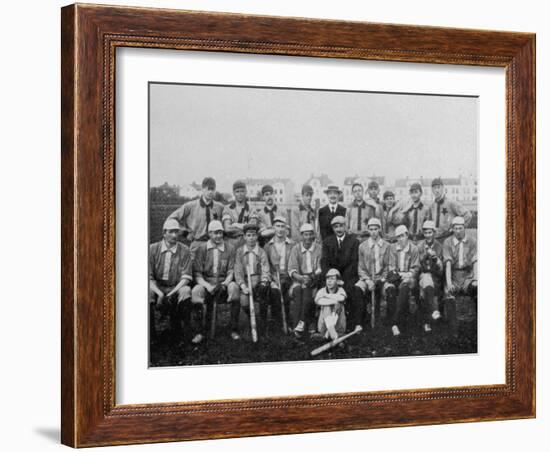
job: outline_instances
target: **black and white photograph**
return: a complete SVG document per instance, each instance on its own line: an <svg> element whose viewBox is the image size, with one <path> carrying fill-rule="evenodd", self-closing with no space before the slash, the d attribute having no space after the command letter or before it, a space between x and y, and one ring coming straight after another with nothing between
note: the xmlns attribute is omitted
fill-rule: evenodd
<svg viewBox="0 0 550 452"><path fill-rule="evenodd" d="M148 252L149 367L187 366L461 354L478 353L478 208L479 106L477 97L423 93L402 93L149 82L149 148L149 235Z"/></svg>

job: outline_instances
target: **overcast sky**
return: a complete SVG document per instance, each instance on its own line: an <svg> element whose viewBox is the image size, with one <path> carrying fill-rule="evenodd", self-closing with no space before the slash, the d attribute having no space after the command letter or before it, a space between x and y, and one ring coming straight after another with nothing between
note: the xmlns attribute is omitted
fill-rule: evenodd
<svg viewBox="0 0 550 452"><path fill-rule="evenodd" d="M361 176L381 175L393 180L400 177L452 177L461 174L477 176L477 139L478 107L476 98L444 96L235 87L159 84L150 84L150 180L152 187L166 182L183 186L194 181L200 182L205 175L216 177L219 191L230 191L234 179L250 177L289 177L299 186L312 174L326 173L340 184L344 177L357 174Z"/></svg>

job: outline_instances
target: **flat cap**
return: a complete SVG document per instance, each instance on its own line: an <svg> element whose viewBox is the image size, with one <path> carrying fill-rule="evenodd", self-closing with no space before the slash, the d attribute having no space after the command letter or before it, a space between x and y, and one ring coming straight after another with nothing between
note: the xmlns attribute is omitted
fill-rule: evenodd
<svg viewBox="0 0 550 452"><path fill-rule="evenodd" d="M240 180L238 180L233 183L233 191L237 190L238 189L246 189L246 185L244 181Z"/></svg>
<svg viewBox="0 0 550 452"><path fill-rule="evenodd" d="M243 233L245 234L250 231L258 232L259 230L259 226L256 224L252 223L248 223L243 226Z"/></svg>
<svg viewBox="0 0 550 452"><path fill-rule="evenodd" d="M408 234L408 230L406 226L404 225L399 225L395 230L395 236L397 237L405 233Z"/></svg>
<svg viewBox="0 0 550 452"><path fill-rule="evenodd" d="M425 229L431 229L435 230L436 229L435 224L435 222L431 220L426 220L423 224L422 228Z"/></svg>
<svg viewBox="0 0 550 452"><path fill-rule="evenodd" d="M208 232L219 231L221 230L222 231L224 230L223 226L221 222L217 220L212 220L208 225Z"/></svg>
<svg viewBox="0 0 550 452"><path fill-rule="evenodd" d="M339 279L341 278L341 274L340 274L339 270L332 268L333 269L329 269L325 276L326 278L330 277L335 276Z"/></svg>
<svg viewBox="0 0 550 452"><path fill-rule="evenodd" d="M389 197L394 197L395 199L395 195L392 191L388 190L386 191L385 191L383 195L383 199L385 199Z"/></svg>
<svg viewBox="0 0 550 452"><path fill-rule="evenodd" d="M378 189L379 187L379 186L378 182L377 182L373 180L374 181L370 181L368 185L368 189Z"/></svg>
<svg viewBox="0 0 550 452"><path fill-rule="evenodd" d="M374 226L378 226L380 229L381 227L381 223L380 219L376 218L377 217L373 217L368 220L367 227Z"/></svg>
<svg viewBox="0 0 550 452"><path fill-rule="evenodd" d="M273 187L271 185L267 184L268 185L264 185L261 190L261 194L263 195L268 192L273 193L274 191Z"/></svg>
<svg viewBox="0 0 550 452"><path fill-rule="evenodd" d="M452 221L451 223L453 226L456 225L465 225L465 222L463 217L459 216L455 216Z"/></svg>
<svg viewBox="0 0 550 452"><path fill-rule="evenodd" d="M285 217L281 215L278 215L277 217L276 215L273 221L273 224L278 223L282 223L286 225L287 223L287 221Z"/></svg>
<svg viewBox="0 0 550 452"><path fill-rule="evenodd" d="M442 179L439 177L433 179L431 185L432 187L438 185L444 186Z"/></svg>
<svg viewBox="0 0 550 452"><path fill-rule="evenodd" d="M422 194L422 185L421 187L420 183L412 183L410 187L409 192L416 191L420 191Z"/></svg>
<svg viewBox="0 0 550 452"><path fill-rule="evenodd" d="M309 232L314 232L314 228L312 224L308 223L304 223L300 228L300 233Z"/></svg>
<svg viewBox="0 0 550 452"><path fill-rule="evenodd" d="M202 186L203 188L216 189L216 182L214 178L210 177L205 177L202 182Z"/></svg>
<svg viewBox="0 0 550 452"><path fill-rule="evenodd" d="M180 228L180 226L179 221L173 218L170 218L166 220L163 225L163 230L179 230Z"/></svg>
<svg viewBox="0 0 550 452"><path fill-rule="evenodd" d="M345 218L342 216L335 216L331 221L331 225L340 224L345 224Z"/></svg>
<svg viewBox="0 0 550 452"><path fill-rule="evenodd" d="M303 194L310 193L308 194L313 194L314 192L312 185L306 184L302 186L301 193Z"/></svg>

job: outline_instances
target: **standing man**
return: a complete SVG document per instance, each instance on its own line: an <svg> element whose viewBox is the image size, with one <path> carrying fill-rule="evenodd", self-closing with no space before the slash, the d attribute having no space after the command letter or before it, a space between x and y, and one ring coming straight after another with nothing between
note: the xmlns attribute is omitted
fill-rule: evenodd
<svg viewBox="0 0 550 452"><path fill-rule="evenodd" d="M206 305L206 315L204 320L199 323L205 326L193 339L193 343L200 343L207 333L203 330L209 328L213 315L214 301L221 303L231 303L231 310L230 323L232 340L240 339L239 332L240 294L238 285L233 281L235 258L234 250L223 238L224 230L221 222L214 220L208 225L209 240L196 248L193 266L196 284L193 288L191 293L193 305L200 307L201 318L204 311L203 307Z"/></svg>
<svg viewBox="0 0 550 452"><path fill-rule="evenodd" d="M301 239L300 229L305 224L311 224L317 233L318 228L317 215L316 209L312 205L312 200L314 192L312 186L307 184L302 187L301 194L301 200L298 206L291 209L291 239L297 242Z"/></svg>
<svg viewBox="0 0 550 452"><path fill-rule="evenodd" d="M382 204L380 204L378 195L380 190L379 185L376 181L370 181L367 188L368 196L366 200L366 203L368 207L367 211L367 215L365 221L366 225L371 218L378 218L382 225L382 231L385 231L386 228L385 223L385 217Z"/></svg>
<svg viewBox="0 0 550 452"><path fill-rule="evenodd" d="M202 182L202 195L196 200L190 201L184 204L171 214L168 218L177 220L183 229L189 231L188 238L191 242L190 249L192 253L202 243L206 242L209 239L207 227L211 220L221 220L223 211L223 205L213 200L216 192L216 183L214 179L206 176Z"/></svg>
<svg viewBox="0 0 550 452"><path fill-rule="evenodd" d="M383 197L383 206L382 204L385 228L382 232L382 234L387 241L391 243L395 242L395 228L401 224L402 224L402 216L399 211L399 206L395 200L395 196L393 192L388 190L384 192Z"/></svg>
<svg viewBox="0 0 550 452"><path fill-rule="evenodd" d="M275 202L274 193L274 188L270 185L264 185L261 190L261 192L264 202L264 207L257 212L258 220L260 229L259 230L259 236L260 234L259 242L262 247L275 235L274 221L276 216L284 216L284 212L280 211L280 210Z"/></svg>
<svg viewBox="0 0 550 452"><path fill-rule="evenodd" d="M418 243L423 238L422 233L422 226L425 221L428 220L430 215L428 206L423 203L421 199L422 195L422 186L418 183L413 183L410 187L409 192L410 196L410 200L404 208L402 213L403 215L403 223L407 226L409 234L409 239L416 243Z"/></svg>
<svg viewBox="0 0 550 452"><path fill-rule="evenodd" d="M446 282L445 293L445 307L453 335L457 334L456 295L467 295L472 297L477 301L477 241L472 237L466 237L465 232L465 219L457 215L452 221L452 227L453 235L446 239L443 245L443 260L445 268L445 278Z"/></svg>
<svg viewBox="0 0 550 452"><path fill-rule="evenodd" d="M321 264L321 246L315 241L316 237L313 225L306 223L301 226L300 230L302 241L294 246L291 251L288 267L290 275L294 282L292 288L293 309L294 333L299 339L310 326L314 326L315 320L315 309L314 300L315 294L320 283L320 277L322 273Z"/></svg>
<svg viewBox="0 0 550 452"><path fill-rule="evenodd" d="M347 207L345 216L347 229L349 232L355 234L360 243L367 239L368 235L366 219L367 217L367 205L364 199L364 189L361 183L355 182L352 186L352 193L354 198L351 204ZM348 297L352 296L348 293Z"/></svg>
<svg viewBox="0 0 550 452"><path fill-rule="evenodd" d="M408 310L409 299L411 292L416 286L416 281L420 268L419 253L418 249L409 239L409 234L405 225L399 225L395 231L397 242L390 246L389 263L389 270L386 278L385 291L387 297L388 309L388 317L392 326L392 332L395 337L401 335L400 328L403 323L403 319Z"/></svg>
<svg viewBox="0 0 550 452"><path fill-rule="evenodd" d="M270 268L270 275L271 285L270 294L272 310L275 305L281 308L281 296L284 302L284 310L287 326L290 322L289 318L290 304L290 295L291 279L289 273L289 262L291 251L294 246L294 242L287 237L288 232L286 219L282 216L276 216L274 222L275 236L265 245L264 249L267 255ZM277 313L280 310L276 309Z"/></svg>
<svg viewBox="0 0 550 452"><path fill-rule="evenodd" d="M424 330L427 332L431 331L431 321L436 321L441 317L436 298L440 293L443 270L443 256L441 244L435 240L435 225L433 221L429 220L424 222L423 227L423 231L424 239L418 245L420 264L420 272L419 281L420 295L423 301L421 306L424 319Z"/></svg>
<svg viewBox="0 0 550 452"><path fill-rule="evenodd" d="M251 220L251 210L247 200L247 188L244 181L239 180L233 183L233 187L234 201L232 202L224 208L222 219L225 232L227 237L227 241L235 250L244 244L243 231L243 227Z"/></svg>
<svg viewBox="0 0 550 452"><path fill-rule="evenodd" d="M463 218L465 227L471 222L472 216L471 212L462 206L459 202L448 199L445 195L445 188L441 178L435 178L432 182L432 190L434 197L434 201L430 207L430 219L435 222L436 232L436 239L442 241L453 234L452 229L452 222L454 218L458 216Z"/></svg>
<svg viewBox="0 0 550 452"><path fill-rule="evenodd" d="M260 324L260 329L265 331L267 320L267 310L269 301L270 269L268 259L266 253L258 244L258 235L259 227L255 224L246 224L243 228L245 244L237 250L235 258L235 265L234 270L235 276L235 280L241 291L240 303L245 313L250 317L249 296L252 291L255 301L259 304L261 321ZM250 284L249 286L248 271L250 271Z"/></svg>
<svg viewBox="0 0 550 452"><path fill-rule="evenodd" d="M344 284L344 289L349 298L354 291L354 286L358 279L358 253L359 241L351 234L347 233L346 228L346 222L345 218L341 216L337 216L331 222L334 233L326 238L323 242L321 264L323 278L330 269L335 269L339 271L342 277ZM347 311L351 308L346 307Z"/></svg>
<svg viewBox="0 0 550 452"><path fill-rule="evenodd" d="M358 271L359 281L355 284L354 291L352 295L352 322L355 327L359 325L362 326L366 303L371 303L373 290L375 299L375 306L371 305L371 309L375 309L375 314L379 318L381 298L389 264L390 244L381 238L380 234L381 228L381 223L379 219L375 218L371 218L368 222L368 229L370 236L367 240L360 244L358 251Z"/></svg>
<svg viewBox="0 0 550 452"><path fill-rule="evenodd" d="M191 254L188 247L177 240L180 230L179 222L174 219L167 219L163 226L163 239L149 246L149 323L151 339L156 337L155 321L155 311L169 313L172 333L175 338L181 331L181 320L188 326L190 325L190 308L189 303L191 295L189 284L192 280L192 263Z"/></svg>
<svg viewBox="0 0 550 452"><path fill-rule="evenodd" d="M332 220L336 217L345 217L346 212L346 208L340 205L338 201L342 193L338 186L334 185L329 185L325 191L328 198L328 204L320 208L318 213L319 229L322 241L334 234L331 224Z"/></svg>

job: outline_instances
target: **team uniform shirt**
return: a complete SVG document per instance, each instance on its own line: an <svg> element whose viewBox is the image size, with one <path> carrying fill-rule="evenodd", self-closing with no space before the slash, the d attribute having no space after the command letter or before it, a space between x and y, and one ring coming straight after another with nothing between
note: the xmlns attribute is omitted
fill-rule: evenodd
<svg viewBox="0 0 550 452"><path fill-rule="evenodd" d="M389 260L389 270L397 271L399 273L410 273L410 279L414 281L418 274L420 269L419 252L418 247L409 241L406 246L402 247L397 243L390 245Z"/></svg>
<svg viewBox="0 0 550 452"><path fill-rule="evenodd" d="M415 205L410 202L406 205L402 212L403 218L403 223L407 226L409 233L409 238L414 241L418 241L423 238L422 227L424 222L429 219L430 214L429 207L421 201Z"/></svg>
<svg viewBox="0 0 550 452"><path fill-rule="evenodd" d="M213 201L208 205L204 200L202 196L199 199L187 202L171 214L168 219L174 218L178 220L182 228L189 231L188 239L192 241L196 240L200 241L204 241L208 240L208 235L207 228L210 221L215 220L221 221L223 212L223 206L220 202Z"/></svg>
<svg viewBox="0 0 550 452"><path fill-rule="evenodd" d="M425 240L423 240L417 244L419 252L419 256L421 267L421 273L434 273L439 275L442 271L443 255L443 248L440 242L435 240L430 244ZM433 262L430 258L428 254L428 250L432 250L437 257L437 261Z"/></svg>
<svg viewBox="0 0 550 452"><path fill-rule="evenodd" d="M380 278L385 279L389 264L390 248L390 244L381 238L375 241L370 237L359 246L358 255L358 269L359 279L363 281L372 281L376 278Z"/></svg>
<svg viewBox="0 0 550 452"><path fill-rule="evenodd" d="M307 224L311 224L317 237L319 232L319 227L317 219L317 211L311 205L306 207L302 202L296 207L292 208L291 213L290 223L291 227L291 237L294 241L298 242L301 238L300 229L302 225Z"/></svg>
<svg viewBox="0 0 550 452"><path fill-rule="evenodd" d="M288 224L288 220L285 210L281 209L276 205L271 209L269 209L265 206L257 211L256 213L259 222L260 234L267 229L273 228L273 223L276 216L282 216L286 219Z"/></svg>
<svg viewBox="0 0 550 452"><path fill-rule="evenodd" d="M477 243L474 238L465 236L464 239L460 240L453 236L446 239L443 245L443 249L442 251L444 263L451 262L451 268L454 270L470 270L477 261Z"/></svg>
<svg viewBox="0 0 550 452"><path fill-rule="evenodd" d="M266 245L264 249L267 255L270 266L272 281L277 282L277 273L281 276L288 276L289 274L288 267L289 269L289 262L291 251L294 246L294 242L287 238L282 242L278 242L274 236Z"/></svg>
<svg viewBox="0 0 550 452"><path fill-rule="evenodd" d="M444 241L443 248L443 259L444 263L451 262L451 279L453 283L458 289L463 291L467 290L469 286L476 278L474 271L474 265L477 261L477 243L475 239L471 237L465 237L461 241L452 235Z"/></svg>
<svg viewBox="0 0 550 452"><path fill-rule="evenodd" d="M430 219L435 222L436 230L436 238L446 238L452 234L452 220L457 216L463 217L465 222L465 227L467 227L471 221L472 217L472 214L458 202L448 199L445 195L439 200L434 201L429 208L430 212Z"/></svg>
<svg viewBox="0 0 550 452"><path fill-rule="evenodd" d="M195 251L194 264L194 270L195 278L201 277L208 281L215 280L221 282L225 280L229 275L233 275L234 270L235 258L234 252L228 244L224 242L216 246L210 239L205 243L200 245Z"/></svg>
<svg viewBox="0 0 550 452"><path fill-rule="evenodd" d="M251 268L251 277L253 286L255 286L259 281L270 282L270 267L266 252L258 245L251 249L244 245L238 249L235 256L234 274L236 283L240 286L244 284L248 286L247 266Z"/></svg>
<svg viewBox="0 0 550 452"><path fill-rule="evenodd" d="M370 218L378 218L381 222L381 226L382 226L381 230L384 231L385 229L385 221L386 221L382 205L378 203L375 199L369 198L365 200L366 205L367 203L366 216L364 222L365 226Z"/></svg>
<svg viewBox="0 0 550 452"><path fill-rule="evenodd" d="M373 210L367 206L367 204L364 200L360 203L358 205L355 201L348 206L346 210L346 220L347 230L357 236L359 240L363 240L368 234L367 227L365 220L368 220L367 215L367 209L372 213Z"/></svg>
<svg viewBox="0 0 550 452"><path fill-rule="evenodd" d="M395 231L396 227L403 223L403 216L400 212L399 204L395 204L391 209L387 209L383 206L384 221L385 226L382 231L384 237L388 240L393 240L395 236Z"/></svg>
<svg viewBox="0 0 550 452"><path fill-rule="evenodd" d="M297 244L291 251L288 266L289 270L289 274L291 277L296 273L300 275L308 275L321 274L321 246L317 243L313 242L309 249L306 249L302 243Z"/></svg>
<svg viewBox="0 0 550 452"><path fill-rule="evenodd" d="M149 248L149 279L155 281L163 286L170 287L176 286L181 280L185 279L192 280L192 261L191 254L187 246L179 242L169 248L166 244L165 239L161 241L151 244Z"/></svg>

